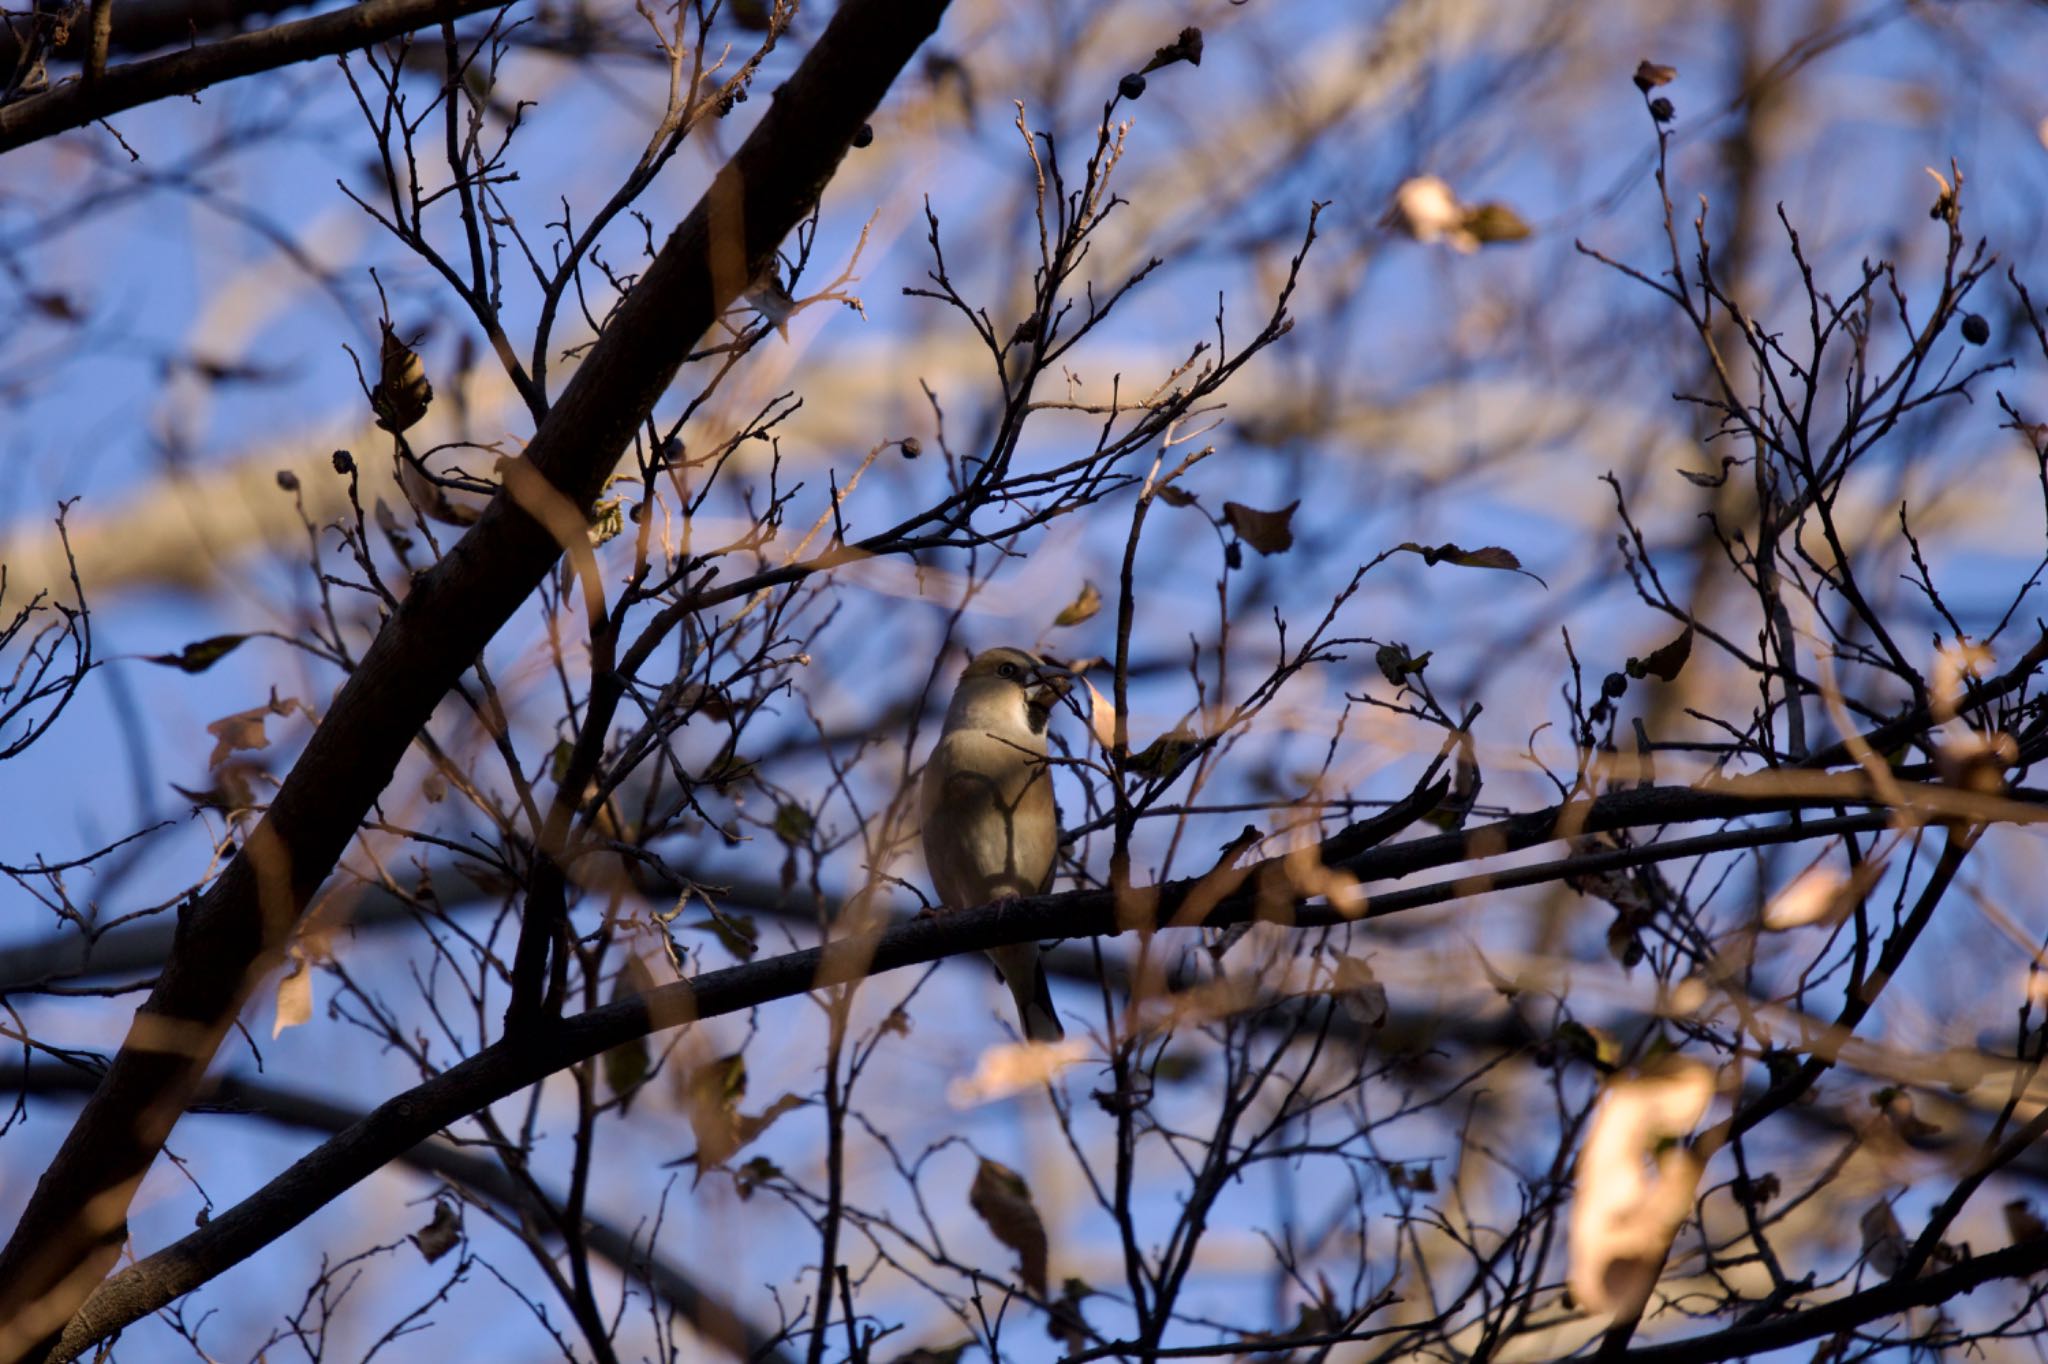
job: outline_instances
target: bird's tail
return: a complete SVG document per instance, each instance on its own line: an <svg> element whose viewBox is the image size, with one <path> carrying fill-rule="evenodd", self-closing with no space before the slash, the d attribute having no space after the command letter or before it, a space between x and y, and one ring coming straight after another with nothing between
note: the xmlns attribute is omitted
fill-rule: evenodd
<svg viewBox="0 0 2048 1364"><path fill-rule="evenodd" d="M1013 995L1025 1037L1032 1042L1054 1042L1063 1040L1065 1034L1052 1001L1047 974L1035 943L990 949L988 953Z"/></svg>
<svg viewBox="0 0 2048 1364"><path fill-rule="evenodd" d="M1030 985L1020 980L1011 983L1026 1038L1033 1042L1057 1042L1063 1040L1065 1035L1052 1001L1047 974L1043 962L1033 962Z"/></svg>

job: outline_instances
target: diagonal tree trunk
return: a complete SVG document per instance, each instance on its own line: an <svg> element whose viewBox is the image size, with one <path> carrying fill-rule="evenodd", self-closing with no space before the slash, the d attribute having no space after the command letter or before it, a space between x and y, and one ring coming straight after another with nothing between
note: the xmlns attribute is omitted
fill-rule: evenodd
<svg viewBox="0 0 2048 1364"><path fill-rule="evenodd" d="M561 548L549 531L503 492L450 553L417 581L340 691L261 822L218 881L181 910L173 951L107 1074L39 1182L0 1262L0 1362L40 1353L112 1266L126 1237L126 1213L136 1189L203 1076L223 1036L436 705L557 560ZM943 13L947 0L847 0L737 153L638 281L535 435L524 457L557 492L585 511L694 343L769 259L786 233L812 209L858 130Z"/></svg>

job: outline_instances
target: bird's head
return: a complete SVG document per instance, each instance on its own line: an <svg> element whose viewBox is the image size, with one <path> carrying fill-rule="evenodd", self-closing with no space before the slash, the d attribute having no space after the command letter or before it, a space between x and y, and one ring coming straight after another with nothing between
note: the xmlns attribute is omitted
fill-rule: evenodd
<svg viewBox="0 0 2048 1364"><path fill-rule="evenodd" d="M1008 720L1022 723L1034 734L1043 733L1051 711L1072 685L1069 671L1026 650L1006 646L988 649L972 657L955 690L950 717L987 724Z"/></svg>

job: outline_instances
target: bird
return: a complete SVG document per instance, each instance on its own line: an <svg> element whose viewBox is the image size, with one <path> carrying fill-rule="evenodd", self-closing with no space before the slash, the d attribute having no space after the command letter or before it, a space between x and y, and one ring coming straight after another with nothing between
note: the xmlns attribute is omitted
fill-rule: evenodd
<svg viewBox="0 0 2048 1364"><path fill-rule="evenodd" d="M939 739L924 770L921 789L922 843L933 885L943 909L960 910L1045 892L1052 882L1059 833L1046 738L1051 711L1070 685L1063 670L1020 648L996 646L973 656L955 688ZM1036 943L993 948L987 952L1014 996L1025 1037L1031 1042L1056 1042L1064 1038Z"/></svg>

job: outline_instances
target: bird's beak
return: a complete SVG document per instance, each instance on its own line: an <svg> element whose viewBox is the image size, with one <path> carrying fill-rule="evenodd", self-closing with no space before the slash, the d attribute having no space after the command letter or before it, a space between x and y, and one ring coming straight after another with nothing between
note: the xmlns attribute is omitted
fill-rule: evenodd
<svg viewBox="0 0 2048 1364"><path fill-rule="evenodd" d="M1032 683L1027 689L1027 701L1032 707L1048 711L1062 700L1073 686L1073 674L1066 668L1053 662L1040 663L1032 672Z"/></svg>

